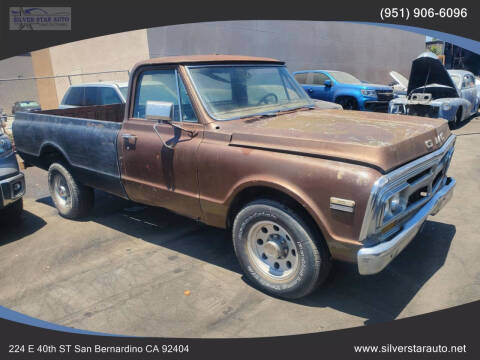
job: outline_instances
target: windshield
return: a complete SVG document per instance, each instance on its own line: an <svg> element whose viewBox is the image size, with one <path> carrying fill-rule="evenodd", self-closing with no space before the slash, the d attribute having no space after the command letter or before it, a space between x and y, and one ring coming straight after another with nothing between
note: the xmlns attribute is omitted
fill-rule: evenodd
<svg viewBox="0 0 480 360"><path fill-rule="evenodd" d="M24 102L20 102L20 107L39 107L39 104L37 102L33 101L26 101Z"/></svg>
<svg viewBox="0 0 480 360"><path fill-rule="evenodd" d="M361 83L361 81L352 75L348 73L339 71L329 71L330 74L337 82L341 83L350 84L357 84Z"/></svg>
<svg viewBox="0 0 480 360"><path fill-rule="evenodd" d="M189 73L197 91L208 113L217 120L227 120L271 113L298 108L314 106L312 101L292 77L284 66L246 65L226 65L224 66L197 66L189 68Z"/></svg>
<svg viewBox="0 0 480 360"><path fill-rule="evenodd" d="M128 86L121 86L123 87L119 87L119 89L125 100L127 98Z"/></svg>

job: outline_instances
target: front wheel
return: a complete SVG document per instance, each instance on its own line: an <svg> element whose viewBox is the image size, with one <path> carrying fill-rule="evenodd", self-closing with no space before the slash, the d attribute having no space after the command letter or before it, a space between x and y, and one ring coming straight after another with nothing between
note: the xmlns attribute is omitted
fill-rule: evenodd
<svg viewBox="0 0 480 360"><path fill-rule="evenodd" d="M336 101L336 103L341 105L342 106L344 110L358 110L358 104L354 97L339 97Z"/></svg>
<svg viewBox="0 0 480 360"><path fill-rule="evenodd" d="M293 299L302 297L307 295L317 288L326 278L329 272L331 265L330 255L324 241L317 232L303 221L298 214L286 206L278 202L264 199L247 204L237 215L233 225L233 239L236 255L247 278L260 289L276 296Z"/></svg>
<svg viewBox="0 0 480 360"><path fill-rule="evenodd" d="M82 184L76 181L67 168L67 167L59 163L54 163L49 167L48 174L48 183L51 196L54 203L59 213L64 217L72 219L80 218L88 214L94 203L94 194L93 189Z"/></svg>
<svg viewBox="0 0 480 360"><path fill-rule="evenodd" d="M462 110L463 109L459 108L456 113L454 120L454 125L453 123L454 129L458 129L461 125L462 115Z"/></svg>

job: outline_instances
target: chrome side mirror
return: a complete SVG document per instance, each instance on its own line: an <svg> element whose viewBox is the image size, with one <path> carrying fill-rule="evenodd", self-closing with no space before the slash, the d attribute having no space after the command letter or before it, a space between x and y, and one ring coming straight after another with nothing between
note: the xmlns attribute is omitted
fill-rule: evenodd
<svg viewBox="0 0 480 360"><path fill-rule="evenodd" d="M170 102L154 101L147 101L146 104L145 115L146 119L161 122L172 122L173 120L174 112L173 114L174 108L174 104Z"/></svg>

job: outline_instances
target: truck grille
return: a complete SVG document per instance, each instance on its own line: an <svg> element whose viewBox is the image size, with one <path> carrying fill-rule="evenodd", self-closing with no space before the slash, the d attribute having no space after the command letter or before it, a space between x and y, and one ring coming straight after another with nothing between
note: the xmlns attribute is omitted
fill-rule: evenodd
<svg viewBox="0 0 480 360"><path fill-rule="evenodd" d="M451 135L439 149L408 163L397 169L379 178L372 189L371 195L368 202L359 238L366 246L371 246L387 240L400 231L405 223L448 182L447 172L454 150L455 136ZM389 212L385 213L387 202L394 194L398 194L404 210L394 216Z"/></svg>
<svg viewBox="0 0 480 360"><path fill-rule="evenodd" d="M393 90L376 90L376 94L378 99L378 101L389 101L393 99Z"/></svg>
<svg viewBox="0 0 480 360"><path fill-rule="evenodd" d="M454 149L453 147L444 154L442 158L433 163L428 164L427 168L422 169L417 173L407 178L405 187L402 191L402 196L406 201L407 206L403 214L400 214L387 222L396 221L399 218L405 217L404 221L408 219L407 214L411 214L425 203L443 186L446 179L446 175ZM380 219L379 226L383 223L383 219Z"/></svg>

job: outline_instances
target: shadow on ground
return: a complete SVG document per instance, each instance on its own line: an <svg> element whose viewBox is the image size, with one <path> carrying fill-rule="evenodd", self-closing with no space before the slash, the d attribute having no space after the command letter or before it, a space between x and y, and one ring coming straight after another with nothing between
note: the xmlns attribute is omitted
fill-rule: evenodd
<svg viewBox="0 0 480 360"><path fill-rule="evenodd" d="M360 276L355 265L336 262L333 267L331 276L324 285L308 297L295 301L298 304L311 307L329 307L345 313L366 319L365 324L392 320L396 318L424 284L443 266L456 230L455 226L427 220L422 231L406 249L381 273L371 276ZM93 215L82 221L93 221L116 230L217 266L239 273L241 271L235 256L229 233L227 231L205 226L193 220L172 213L164 209L142 206L96 191L96 205ZM36 200L53 206L52 200L48 197Z"/></svg>
<svg viewBox="0 0 480 360"><path fill-rule="evenodd" d="M480 114L478 113L469 117L460 123L458 127L454 130L460 130L470 123L471 121L475 121L480 120Z"/></svg>
<svg viewBox="0 0 480 360"><path fill-rule="evenodd" d="M47 223L42 219L26 210L25 209L19 219L8 219L4 218L0 219L0 246L19 240L27 236L32 234L42 228Z"/></svg>

